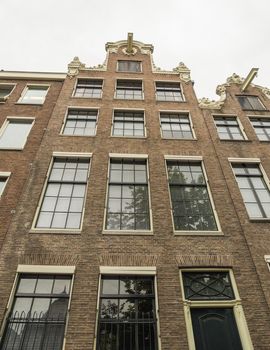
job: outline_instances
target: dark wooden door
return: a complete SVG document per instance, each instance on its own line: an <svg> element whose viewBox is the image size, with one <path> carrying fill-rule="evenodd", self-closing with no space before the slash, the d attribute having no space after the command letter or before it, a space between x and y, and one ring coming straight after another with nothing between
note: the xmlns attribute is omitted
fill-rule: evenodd
<svg viewBox="0 0 270 350"><path fill-rule="evenodd" d="M243 350L240 339L234 315L232 308L192 308L191 311L192 320L194 336L195 340L196 350Z"/></svg>

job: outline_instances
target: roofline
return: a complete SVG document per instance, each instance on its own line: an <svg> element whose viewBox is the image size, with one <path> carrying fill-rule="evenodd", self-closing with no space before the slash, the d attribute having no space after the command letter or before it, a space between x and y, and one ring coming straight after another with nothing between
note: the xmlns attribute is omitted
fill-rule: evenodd
<svg viewBox="0 0 270 350"><path fill-rule="evenodd" d="M0 73L0 79L22 79L43 80L65 80L65 79L67 75L66 73L58 72L40 72L20 71L7 71L1 70Z"/></svg>

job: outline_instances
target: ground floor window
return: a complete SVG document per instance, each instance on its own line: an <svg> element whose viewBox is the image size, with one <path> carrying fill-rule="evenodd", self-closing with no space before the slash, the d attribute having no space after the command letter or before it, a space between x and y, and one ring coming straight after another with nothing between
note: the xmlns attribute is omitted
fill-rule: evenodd
<svg viewBox="0 0 270 350"><path fill-rule="evenodd" d="M101 285L99 305L97 340L97 350L157 350L157 322L156 317L154 276L125 276L103 275L101 278Z"/></svg>

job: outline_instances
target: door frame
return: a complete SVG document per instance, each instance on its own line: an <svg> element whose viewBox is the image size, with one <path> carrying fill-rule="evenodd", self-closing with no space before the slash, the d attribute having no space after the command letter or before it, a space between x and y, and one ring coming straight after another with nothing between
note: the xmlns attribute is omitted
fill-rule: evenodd
<svg viewBox="0 0 270 350"><path fill-rule="evenodd" d="M184 312L187 334L189 350L196 350L193 328L192 324L191 311L192 308L232 308L233 310L235 319L241 342L243 350L254 350L244 313L241 300L238 292L235 279L232 270L227 268L185 268L179 270L180 276L180 282L182 294L182 299L184 308ZM191 300L186 299L184 293L183 279L182 273L185 272L228 272L229 274L233 291L234 291L235 299L231 300Z"/></svg>

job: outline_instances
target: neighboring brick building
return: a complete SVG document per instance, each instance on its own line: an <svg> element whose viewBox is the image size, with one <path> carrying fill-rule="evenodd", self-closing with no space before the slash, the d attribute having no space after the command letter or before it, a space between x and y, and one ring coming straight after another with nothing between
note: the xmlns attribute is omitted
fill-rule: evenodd
<svg viewBox="0 0 270 350"><path fill-rule="evenodd" d="M244 80L233 74L225 84L218 87L221 101L197 100L188 68L182 63L172 71L164 71L154 66L152 58L153 46L132 40L130 36L128 40L106 44L107 57L103 65L88 69L76 58L70 63L65 83L55 83L55 94L47 95L44 106L43 124L34 136L31 131L24 151L18 153L15 165L1 170L14 172L14 183L24 152L30 152L23 164L29 181L17 184L21 195L11 196L10 210L17 207L4 240L0 257L0 280L1 350L61 350L98 350L269 349L270 338L269 321L270 282L267 258L270 253L270 197L269 192L270 164L269 144L270 136L270 91L248 82L243 90ZM15 90L3 107L6 111L4 116L35 115L34 105L23 111L15 104L21 92ZM1 201L15 191L10 180Z"/></svg>

